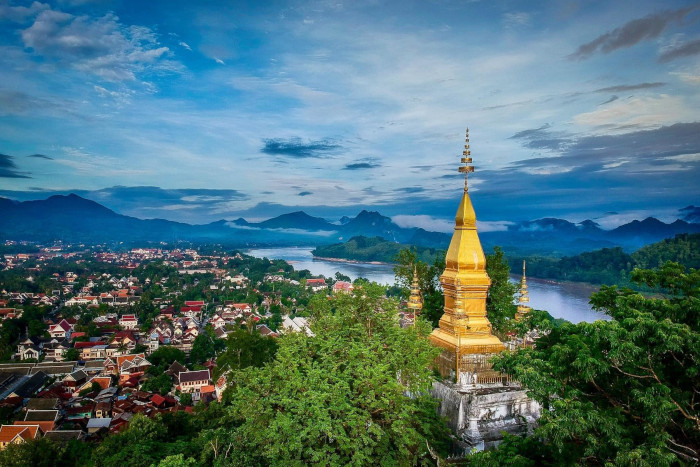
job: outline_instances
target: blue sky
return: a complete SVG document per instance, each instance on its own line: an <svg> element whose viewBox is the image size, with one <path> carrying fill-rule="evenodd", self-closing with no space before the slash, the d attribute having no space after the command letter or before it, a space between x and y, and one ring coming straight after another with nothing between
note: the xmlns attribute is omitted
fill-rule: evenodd
<svg viewBox="0 0 700 467"><path fill-rule="evenodd" d="M333 220L369 207L391 216L402 225L418 225L433 230L449 230L463 183L457 169L466 126L470 128L475 173L470 179L470 192L484 229L496 229L512 221L550 216L577 221L592 217L607 227L650 214L673 220L680 208L700 202L700 3L679 1L410 1L148 2L61 0L53 3L0 1L0 195L19 200L46 198L50 194L76 192L125 214L199 223L242 216L255 221L299 209Z"/></svg>

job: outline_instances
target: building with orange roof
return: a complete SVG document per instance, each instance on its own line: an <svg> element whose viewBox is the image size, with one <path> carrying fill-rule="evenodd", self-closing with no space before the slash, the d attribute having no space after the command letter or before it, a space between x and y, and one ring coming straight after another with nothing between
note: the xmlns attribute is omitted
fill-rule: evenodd
<svg viewBox="0 0 700 467"><path fill-rule="evenodd" d="M0 450L5 449L6 446L10 444L20 444L39 437L41 436L41 430L38 424L21 424L16 425L4 425L0 426Z"/></svg>

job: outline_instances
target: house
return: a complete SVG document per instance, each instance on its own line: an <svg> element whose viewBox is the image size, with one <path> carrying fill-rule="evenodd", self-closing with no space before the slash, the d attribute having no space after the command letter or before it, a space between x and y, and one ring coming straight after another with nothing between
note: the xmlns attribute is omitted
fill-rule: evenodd
<svg viewBox="0 0 700 467"><path fill-rule="evenodd" d="M27 402L26 407L25 407L27 411L32 410L54 410L58 408L58 398L30 398Z"/></svg>
<svg viewBox="0 0 700 467"><path fill-rule="evenodd" d="M343 281L337 281L333 286L333 291L334 293L341 292L347 293L351 292L354 288L353 284L349 282Z"/></svg>
<svg viewBox="0 0 700 467"><path fill-rule="evenodd" d="M180 372L178 378L179 383L178 388L181 392L186 393L200 392L203 387L210 384L210 374L209 370L198 370L196 371L190 371Z"/></svg>
<svg viewBox="0 0 700 467"><path fill-rule="evenodd" d="M312 292L317 292L325 290L327 290L327 285L324 278L319 278L315 279L311 278L306 280L306 287L311 288Z"/></svg>
<svg viewBox="0 0 700 467"><path fill-rule="evenodd" d="M108 400L104 401L98 402L95 408L95 418L111 418L111 409L112 403Z"/></svg>
<svg viewBox="0 0 700 467"><path fill-rule="evenodd" d="M0 450L5 449L6 446L10 444L21 444L33 439L37 439L41 434L39 425L33 424L25 424L23 425L4 425L0 426Z"/></svg>
<svg viewBox="0 0 700 467"><path fill-rule="evenodd" d="M54 430L58 419L59 419L59 410L28 410L23 421L16 421L14 425L38 424L43 433Z"/></svg>
<svg viewBox="0 0 700 467"><path fill-rule="evenodd" d="M70 339L71 333L73 331L73 327L67 320L63 319L57 324L51 325L48 331L51 338L60 339Z"/></svg>
<svg viewBox="0 0 700 467"><path fill-rule="evenodd" d="M91 418L88 422L86 427L89 434L96 433L101 430L109 430L112 419L108 417L104 418Z"/></svg>
<svg viewBox="0 0 700 467"><path fill-rule="evenodd" d="M63 355L70 347L67 341L65 340L52 339L50 342L44 343L43 348L44 353L47 360L59 361L63 361Z"/></svg>
<svg viewBox="0 0 700 467"><path fill-rule="evenodd" d="M152 364L145 359L145 353L140 353L138 354L125 355L116 357L116 367L120 380L120 384L126 381L133 376L141 376Z"/></svg>
<svg viewBox="0 0 700 467"><path fill-rule="evenodd" d="M24 375L16 373L11 373L8 375L4 373L0 376L4 376L3 381L0 381L0 400L13 397L29 398L39 390L43 385L47 376L44 372L39 371L30 375Z"/></svg>
<svg viewBox="0 0 700 467"><path fill-rule="evenodd" d="M278 337L278 334L270 329L266 324L260 324L255 327L260 335L263 336Z"/></svg>
<svg viewBox="0 0 700 467"><path fill-rule="evenodd" d="M78 387L84 384L87 379L86 373L81 370L77 370L64 378L63 380L63 384L65 391L71 393L75 393Z"/></svg>
<svg viewBox="0 0 700 467"><path fill-rule="evenodd" d="M84 440L84 432L81 430L60 430L58 431L52 431L45 433L44 438L48 439L54 442L61 444L65 444L72 440Z"/></svg>
<svg viewBox="0 0 700 467"><path fill-rule="evenodd" d="M305 332L309 336L314 336L314 333L310 330L308 322L306 318L300 317L290 318L289 316L285 315L282 323L281 328L287 332Z"/></svg>
<svg viewBox="0 0 700 467"><path fill-rule="evenodd" d="M138 328L138 321L136 315L132 314L121 315L123 316L119 320L119 324L123 329L128 330L132 330Z"/></svg>

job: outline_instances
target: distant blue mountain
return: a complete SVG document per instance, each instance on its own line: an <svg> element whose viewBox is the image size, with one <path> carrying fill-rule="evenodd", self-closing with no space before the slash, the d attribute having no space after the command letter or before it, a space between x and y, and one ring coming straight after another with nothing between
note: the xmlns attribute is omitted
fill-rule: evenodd
<svg viewBox="0 0 700 467"><path fill-rule="evenodd" d="M95 202L72 194L67 196L53 196L45 200L19 202L0 197L0 239L47 241L57 240L98 243L116 241L131 242L135 241L172 242L179 240L222 243L234 246L275 245L327 245L345 241L356 236L379 237L392 242L435 248L447 248L452 235L418 228L403 228L378 212L363 210L354 218L346 217L338 224L297 211L256 223L240 218L232 221L222 220L203 225L193 225L160 219L139 219L119 214ZM700 224L680 220L667 224L653 218L630 222L612 230L605 230L593 221L587 220L577 224L553 217L511 224L506 231L479 233L486 251L499 244L509 253L524 254L539 253L566 255L605 247L620 246L631 251L640 247L680 233L700 233ZM680 211L689 219L694 219L697 208L690 206Z"/></svg>

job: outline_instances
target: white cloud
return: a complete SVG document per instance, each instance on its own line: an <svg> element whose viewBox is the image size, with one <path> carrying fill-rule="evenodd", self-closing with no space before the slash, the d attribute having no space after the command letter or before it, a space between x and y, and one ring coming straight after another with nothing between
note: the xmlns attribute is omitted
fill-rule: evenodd
<svg viewBox="0 0 700 467"><path fill-rule="evenodd" d="M221 65L225 65L225 62L222 60L218 58L214 57L215 62Z"/></svg>
<svg viewBox="0 0 700 467"><path fill-rule="evenodd" d="M394 223L403 228L410 228L417 227L429 231L443 232L448 233L454 231L454 220L449 220L437 218L427 215L396 215L391 218Z"/></svg>
<svg viewBox="0 0 700 467"><path fill-rule="evenodd" d="M505 231L509 229L507 228L515 223L508 221L481 221L477 220L477 227L480 232L488 232Z"/></svg>
<svg viewBox="0 0 700 467"><path fill-rule="evenodd" d="M0 20L7 20L20 23L34 16L41 11L50 9L50 5L34 1L29 7L19 6L0 5Z"/></svg>
<svg viewBox="0 0 700 467"><path fill-rule="evenodd" d="M662 159L669 160L675 160L681 162L696 162L700 161L700 153L693 153L691 154L683 154L672 156L663 157Z"/></svg>
<svg viewBox="0 0 700 467"><path fill-rule="evenodd" d="M573 117L574 123L586 127L590 127L594 129L604 129L606 133L627 132L630 127L641 128L658 128L662 126L685 121L694 121L697 117L697 112L687 107L687 100L679 96L662 94L656 97L634 97L616 100L605 107L599 108L591 112L582 113Z"/></svg>
<svg viewBox="0 0 700 467"><path fill-rule="evenodd" d="M181 46L189 51L191 51L192 50L190 46L185 42L184 41L180 41L179 44Z"/></svg>
<svg viewBox="0 0 700 467"><path fill-rule="evenodd" d="M156 35L148 28L137 26L126 27L120 23L115 15L110 13L95 19L85 16L77 16L54 10L43 10L30 27L22 31L21 36L25 46L32 49L34 53L55 61L59 64L93 74L107 81L135 81L138 74L146 70L167 71L177 71L181 69L181 65L165 58L170 52L168 48L159 45Z"/></svg>

